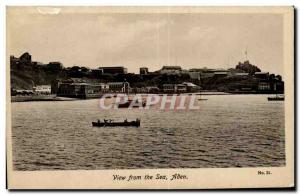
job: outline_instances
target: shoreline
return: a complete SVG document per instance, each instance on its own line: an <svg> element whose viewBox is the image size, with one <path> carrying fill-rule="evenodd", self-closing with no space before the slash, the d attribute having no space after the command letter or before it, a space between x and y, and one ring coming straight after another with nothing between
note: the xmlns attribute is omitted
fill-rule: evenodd
<svg viewBox="0 0 300 195"><path fill-rule="evenodd" d="M30 95L28 96L11 96L11 102L22 102L39 101L71 101L80 100L76 98L61 97L54 95L34 95L30 96Z"/></svg>
<svg viewBox="0 0 300 195"><path fill-rule="evenodd" d="M11 96L11 102L22 102L41 101L67 101L86 100L81 98L76 98L62 97L58 96L51 94L53 95L41 95L15 96ZM169 93L159 93L154 95L157 95L162 96L166 95L170 96L175 95L189 95L187 96L194 95L201 96L220 95L276 95L276 93L237 93L219 92L208 91L204 92L186 93L177 94ZM148 95L150 94L141 93L137 93L135 94L128 94L130 95L134 95L138 94L143 95ZM102 97L97 97L99 98L86 98L89 99L97 99Z"/></svg>

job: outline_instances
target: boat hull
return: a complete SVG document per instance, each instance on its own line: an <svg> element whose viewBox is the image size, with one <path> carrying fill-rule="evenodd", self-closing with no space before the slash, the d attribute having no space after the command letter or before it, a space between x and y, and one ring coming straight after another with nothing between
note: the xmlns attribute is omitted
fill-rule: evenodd
<svg viewBox="0 0 300 195"><path fill-rule="evenodd" d="M133 121L129 122L117 122L107 123L99 122L101 123L97 122L92 122L92 126L99 127L115 127L119 126L123 127L127 127L131 126L138 127L140 126L140 122L138 121Z"/></svg>
<svg viewBox="0 0 300 195"><path fill-rule="evenodd" d="M127 101L127 102L120 104L118 104L118 108L129 108L131 105L132 101ZM133 103L132 108L135 108L140 106L145 107L146 106L146 102L142 102L141 105L137 104L139 105L134 104Z"/></svg>
<svg viewBox="0 0 300 195"><path fill-rule="evenodd" d="M268 101L284 101L284 97L268 97Z"/></svg>

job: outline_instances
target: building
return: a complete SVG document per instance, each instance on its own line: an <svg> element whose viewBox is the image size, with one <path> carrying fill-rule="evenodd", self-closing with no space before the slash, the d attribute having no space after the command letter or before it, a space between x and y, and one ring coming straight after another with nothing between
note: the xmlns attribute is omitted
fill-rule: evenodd
<svg viewBox="0 0 300 195"><path fill-rule="evenodd" d="M118 66L114 67L99 67L98 70L103 74L127 74L127 68L125 68L122 66Z"/></svg>
<svg viewBox="0 0 300 195"><path fill-rule="evenodd" d="M99 84L78 83L62 83L59 88L58 91L57 96L67 97L78 98L86 99L89 98L97 98L102 96L100 95L104 94L101 92L101 85Z"/></svg>
<svg viewBox="0 0 300 195"><path fill-rule="evenodd" d="M241 72L233 72L235 73L231 73L231 75L236 76L242 76L240 77L245 76L249 76L249 73Z"/></svg>
<svg viewBox="0 0 300 195"><path fill-rule="evenodd" d="M51 84L51 93L56 94L59 96L65 97L80 98L86 99L87 98L96 98L100 97L105 93L109 92L109 86L108 84L99 82L99 80L88 79L74 78L68 78L70 79L58 80L54 80Z"/></svg>
<svg viewBox="0 0 300 195"><path fill-rule="evenodd" d="M142 88L135 87L137 88L133 88L133 92L136 93L148 93L148 91L146 87L140 87Z"/></svg>
<svg viewBox="0 0 300 195"><path fill-rule="evenodd" d="M34 87L33 88L33 92L37 94L50 94L51 92L51 85L38 85Z"/></svg>
<svg viewBox="0 0 300 195"><path fill-rule="evenodd" d="M158 87L152 86L148 86L147 88L146 86L147 92L147 93L151 93L155 94L160 92L160 89Z"/></svg>
<svg viewBox="0 0 300 195"><path fill-rule="evenodd" d="M217 78L221 77L225 77L228 76L228 72L226 71L218 71L214 72L214 77L219 77Z"/></svg>
<svg viewBox="0 0 300 195"><path fill-rule="evenodd" d="M149 71L147 67L141 67L140 70L140 75L148 75L149 73Z"/></svg>
<svg viewBox="0 0 300 195"><path fill-rule="evenodd" d="M11 90L11 94L12 96L21 95L34 95L34 94L33 90L23 90L17 89L13 89Z"/></svg>
<svg viewBox="0 0 300 195"><path fill-rule="evenodd" d="M100 80L89 79L73 78L68 78L70 79L58 80L54 80L51 84L51 93L56 94L57 94L57 96L69 97L80 98L94 98L99 97L104 94L107 93L122 93L129 92L132 90L131 89L128 82L116 82L104 83L100 82Z"/></svg>
<svg viewBox="0 0 300 195"><path fill-rule="evenodd" d="M282 81L272 80L274 81L260 81L258 84L257 88L259 93L284 93L284 82Z"/></svg>
<svg viewBox="0 0 300 195"><path fill-rule="evenodd" d="M183 84L163 84L163 92L166 93L183 93L187 92L187 86Z"/></svg>
<svg viewBox="0 0 300 195"><path fill-rule="evenodd" d="M172 93L176 92L175 88L175 84L163 84L163 92L166 93Z"/></svg>
<svg viewBox="0 0 300 195"><path fill-rule="evenodd" d="M269 72L255 72L254 75L255 77L263 80L267 80L269 77Z"/></svg>
<svg viewBox="0 0 300 195"><path fill-rule="evenodd" d="M183 84L176 84L175 87L175 92L178 93L186 93L187 91L187 86Z"/></svg>
<svg viewBox="0 0 300 195"><path fill-rule="evenodd" d="M109 92L116 93L125 93L130 92L131 88L130 89L129 83L125 82L110 82L106 84L109 86Z"/></svg>
<svg viewBox="0 0 300 195"><path fill-rule="evenodd" d="M59 87L62 82L62 80L60 79L54 79L56 80L52 80L51 85L51 94L57 94Z"/></svg>
<svg viewBox="0 0 300 195"><path fill-rule="evenodd" d="M258 90L261 91L270 91L271 89L270 83L268 82L259 82L258 85Z"/></svg>
<svg viewBox="0 0 300 195"><path fill-rule="evenodd" d="M182 69L180 66L163 66L161 70L159 70L159 73L162 74L177 74L181 73Z"/></svg>
<svg viewBox="0 0 300 195"><path fill-rule="evenodd" d="M186 91L189 92L199 92L201 88L198 86L190 82L183 82L185 83L181 83L186 86Z"/></svg>
<svg viewBox="0 0 300 195"><path fill-rule="evenodd" d="M109 86L108 84L104 83L100 83L100 89L102 93L108 93L110 91Z"/></svg>

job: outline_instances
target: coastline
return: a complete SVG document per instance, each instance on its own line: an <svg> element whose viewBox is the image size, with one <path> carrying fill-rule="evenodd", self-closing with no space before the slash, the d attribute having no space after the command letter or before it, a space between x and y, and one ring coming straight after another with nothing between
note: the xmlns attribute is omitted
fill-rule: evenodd
<svg viewBox="0 0 300 195"><path fill-rule="evenodd" d="M52 95L28 95L20 96L22 95L15 96L11 96L11 102L22 102L41 101L68 101L85 100L82 98L77 98L63 97L57 96L54 94L50 94ZM157 95L161 96L168 95L168 96L175 95L189 95L187 96L194 95L202 96L219 95L276 95L276 93L253 93L233 92L228 92L210 91L205 91L205 92L185 93L178 94L174 93L168 93L170 94L164 93L158 93ZM128 95L132 95L139 94L142 95L148 95L150 94L140 93L133 93ZM98 98L86 98L89 99L96 99L101 97L96 97Z"/></svg>
<svg viewBox="0 0 300 195"><path fill-rule="evenodd" d="M55 95L29 95L25 96L11 96L11 102L21 102L38 101L69 101L80 100L76 98L60 97L59 97Z"/></svg>

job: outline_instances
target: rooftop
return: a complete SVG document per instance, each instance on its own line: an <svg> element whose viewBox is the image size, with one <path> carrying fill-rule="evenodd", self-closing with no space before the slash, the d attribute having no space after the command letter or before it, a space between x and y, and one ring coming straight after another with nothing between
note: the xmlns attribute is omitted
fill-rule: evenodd
<svg viewBox="0 0 300 195"><path fill-rule="evenodd" d="M269 74L269 72L255 72L255 75L258 75Z"/></svg>
<svg viewBox="0 0 300 195"><path fill-rule="evenodd" d="M162 70L171 70L169 69L173 70L173 69L177 70L181 70L182 68L179 66L164 66L163 65Z"/></svg>

